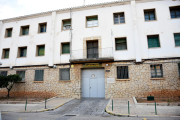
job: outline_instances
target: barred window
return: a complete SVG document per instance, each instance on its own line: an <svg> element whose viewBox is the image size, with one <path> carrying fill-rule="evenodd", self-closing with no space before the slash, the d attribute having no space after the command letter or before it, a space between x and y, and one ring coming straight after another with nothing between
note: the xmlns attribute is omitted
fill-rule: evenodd
<svg viewBox="0 0 180 120"><path fill-rule="evenodd" d="M7 76L7 71L0 71L0 75L5 76Z"/></svg>
<svg viewBox="0 0 180 120"><path fill-rule="evenodd" d="M128 66L118 66L117 69L117 79L129 79L128 70Z"/></svg>
<svg viewBox="0 0 180 120"><path fill-rule="evenodd" d="M16 74L20 76L22 79L21 81L25 81L25 71L16 71Z"/></svg>
<svg viewBox="0 0 180 120"><path fill-rule="evenodd" d="M162 78L163 76L163 74L162 65L152 65L150 66L151 68L151 78Z"/></svg>
<svg viewBox="0 0 180 120"><path fill-rule="evenodd" d="M44 75L44 70L35 70L35 80L33 81L43 81Z"/></svg>
<svg viewBox="0 0 180 120"><path fill-rule="evenodd" d="M60 74L59 79L62 80L70 80L70 68L62 68L64 69L59 69L59 76Z"/></svg>
<svg viewBox="0 0 180 120"><path fill-rule="evenodd" d="M180 78L180 63L178 63L178 64L179 76Z"/></svg>

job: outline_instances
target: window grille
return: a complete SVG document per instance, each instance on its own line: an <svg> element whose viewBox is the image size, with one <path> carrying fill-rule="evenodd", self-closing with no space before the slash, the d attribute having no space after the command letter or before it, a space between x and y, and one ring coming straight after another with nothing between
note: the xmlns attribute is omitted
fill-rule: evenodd
<svg viewBox="0 0 180 120"><path fill-rule="evenodd" d="M25 71L16 71L16 74L20 76L22 79L21 81L25 81Z"/></svg>
<svg viewBox="0 0 180 120"><path fill-rule="evenodd" d="M44 75L44 70L35 70L35 80L33 81L43 81Z"/></svg>
<svg viewBox="0 0 180 120"><path fill-rule="evenodd" d="M0 71L0 75L5 76L7 76L7 71Z"/></svg>
<svg viewBox="0 0 180 120"><path fill-rule="evenodd" d="M151 68L151 78L162 78L163 76L163 74L162 65L152 65L150 66Z"/></svg>
<svg viewBox="0 0 180 120"><path fill-rule="evenodd" d="M93 41L95 42L87 42L87 58L98 58L98 41Z"/></svg>
<svg viewBox="0 0 180 120"><path fill-rule="evenodd" d="M59 76L60 80L70 80L70 68L62 68L64 69L59 69Z"/></svg>
<svg viewBox="0 0 180 120"><path fill-rule="evenodd" d="M174 7L170 8L171 19L172 18L179 18L180 16L180 6L176 6L178 7Z"/></svg>
<svg viewBox="0 0 180 120"><path fill-rule="evenodd" d="M115 13L114 16L114 24L126 23L125 22L124 13Z"/></svg>
<svg viewBox="0 0 180 120"><path fill-rule="evenodd" d="M117 69L117 79L129 79L128 70L128 66L118 66Z"/></svg>
<svg viewBox="0 0 180 120"><path fill-rule="evenodd" d="M145 12L144 10L145 21L155 20L156 19L155 16L155 10L146 10Z"/></svg>
<svg viewBox="0 0 180 120"><path fill-rule="evenodd" d="M180 33L176 33L175 35L174 33L175 45L176 46L180 46Z"/></svg>
<svg viewBox="0 0 180 120"><path fill-rule="evenodd" d="M115 39L116 45L116 50L126 50L127 48L126 38L122 38L120 39Z"/></svg>

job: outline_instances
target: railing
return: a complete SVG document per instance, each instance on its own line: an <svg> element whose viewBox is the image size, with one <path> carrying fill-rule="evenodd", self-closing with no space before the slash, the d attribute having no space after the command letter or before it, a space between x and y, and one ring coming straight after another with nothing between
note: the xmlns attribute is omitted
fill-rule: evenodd
<svg viewBox="0 0 180 120"><path fill-rule="evenodd" d="M99 49L95 48L89 49L73 50L71 52L71 56L70 60L85 59L93 59L108 58L113 58L113 49L112 47L110 48L105 48Z"/></svg>

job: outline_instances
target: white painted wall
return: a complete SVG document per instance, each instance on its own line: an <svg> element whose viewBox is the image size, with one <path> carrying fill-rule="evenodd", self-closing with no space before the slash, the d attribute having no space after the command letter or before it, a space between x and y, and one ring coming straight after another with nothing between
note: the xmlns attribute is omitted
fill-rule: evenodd
<svg viewBox="0 0 180 120"><path fill-rule="evenodd" d="M173 33L180 33L180 19L171 19L170 17L169 6L175 6L180 5L180 1L165 0L167 1L159 1L139 3L133 4L133 0L131 4L130 4L92 9L87 10L75 11L72 10L72 51L78 50L79 55L75 58L82 58L83 42L83 38L97 36L101 36L102 43L102 48L112 48L114 52L112 52L115 61L122 60L132 60L141 61L141 59L159 58L174 57L180 57L180 47L175 47ZM0 61L4 64L0 67L12 66L35 65L48 64L51 66L54 64L69 63L70 54L62 55L60 49L62 42L70 42L70 36L71 38L70 30L64 31L61 30L62 20L70 18L70 12L63 13L53 12L52 15L45 16L36 18L28 18L24 20L19 20L17 21L0 23L0 58L2 55L2 48L10 48L10 54L9 59L0 59ZM161 47L153 49L148 49L147 39L147 35L152 35L154 34L159 34ZM143 9L148 9L150 8L155 8L157 16L157 21L145 22L144 17ZM127 37L127 50L115 51L115 37ZM85 28L85 20L86 16L90 16L93 15L98 15L99 26L92 28ZM114 25L113 20L113 13L117 12L125 12L125 24ZM35 57L36 45L45 44L45 56L41 57ZM17 58L18 47L22 46L27 46L27 58ZM24 25L30 25L30 30L28 36L19 36L20 27ZM47 22L47 32L42 34L37 34L38 28L38 24L43 22ZM5 29L13 26L12 38L4 38L5 33Z"/></svg>

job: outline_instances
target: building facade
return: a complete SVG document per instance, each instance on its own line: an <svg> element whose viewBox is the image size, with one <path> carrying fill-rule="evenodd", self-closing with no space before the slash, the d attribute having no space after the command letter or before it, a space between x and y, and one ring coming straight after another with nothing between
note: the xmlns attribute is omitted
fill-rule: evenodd
<svg viewBox="0 0 180 120"><path fill-rule="evenodd" d="M120 1L84 6L57 10L14 18L1 20L0 23L0 52L1 60L0 71L1 75L18 74L22 77L22 81L15 84L10 94L12 96L40 97L51 97L53 96L78 98L87 97L113 98L138 96L145 97L149 95L165 97L171 97L180 96L180 0L125 0ZM7 93L6 89L0 87L0 96L5 96Z"/></svg>

